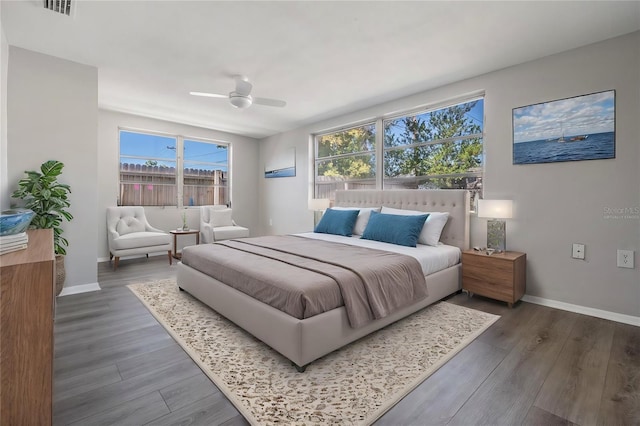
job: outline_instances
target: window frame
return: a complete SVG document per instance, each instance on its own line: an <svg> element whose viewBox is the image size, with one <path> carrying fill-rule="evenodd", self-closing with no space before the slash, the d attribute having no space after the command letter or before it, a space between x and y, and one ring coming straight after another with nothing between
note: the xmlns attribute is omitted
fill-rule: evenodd
<svg viewBox="0 0 640 426"><path fill-rule="evenodd" d="M218 146L227 146L227 183L226 187L227 197L226 204L231 206L232 198L232 143L226 141L216 140L167 132L128 127L124 126L118 126L118 148L117 195L117 205L121 206L125 206L120 198L121 176L120 166L121 162L121 133L125 132L171 138L175 138L176 142L175 156L175 160L176 197L175 204L157 205L142 205L142 207L175 207L179 209L188 208L198 208L198 205L190 206L184 204L184 140L189 141L212 144ZM128 157L148 160L167 161L167 158L127 156ZM188 160L189 163L213 164L218 164L208 162Z"/></svg>
<svg viewBox="0 0 640 426"><path fill-rule="evenodd" d="M311 163L313 167L312 178L312 193L314 198L318 197L317 185L318 171L317 167L318 163L329 158L344 158L364 153L352 153L335 156L318 158L318 141L319 137L373 124L375 131L375 143L373 151L365 151L364 154L371 154L376 156L375 183L375 189L384 190L384 181L389 178L385 175L385 154L390 151L394 151L433 145L440 145L451 142L455 143L466 140L475 139L481 139L482 146L480 171L462 173L399 177L394 179L408 180L457 178L474 177L483 180L485 173L485 147L484 143L485 135L485 91L480 91L434 103L381 115L352 124L335 127L310 134L310 139L312 146L313 157ZM385 123L391 120L415 116L452 107L458 105L472 102L482 100L483 104L482 125L482 131L478 133L419 142L395 147L384 147L384 141ZM479 199L483 198L484 187L482 185L477 192ZM474 210L474 205L470 205L471 210Z"/></svg>
<svg viewBox="0 0 640 426"><path fill-rule="evenodd" d="M378 150L378 130L377 119L370 119L330 129L317 133L311 134L311 141L313 150L312 167L313 193L315 198L317 195L318 164L327 161L334 159L342 159L352 157L371 155L375 156ZM348 131L354 129L360 128L372 125L374 133L373 149L368 151L360 151L329 156L322 157L318 157L319 147L318 139L324 136ZM348 179L340 182L345 184L356 183L363 181L368 181L374 179L377 188L378 182L378 159L376 156L376 164L374 170L374 174L373 178L360 178Z"/></svg>

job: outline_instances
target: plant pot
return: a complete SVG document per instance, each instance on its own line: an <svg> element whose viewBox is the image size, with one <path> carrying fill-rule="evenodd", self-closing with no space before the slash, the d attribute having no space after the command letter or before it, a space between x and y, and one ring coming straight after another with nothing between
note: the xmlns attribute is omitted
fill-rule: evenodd
<svg viewBox="0 0 640 426"><path fill-rule="evenodd" d="M64 260L65 257L62 255L56 255L55 259L56 281L56 291L55 295L57 296L61 293L63 288L66 275Z"/></svg>

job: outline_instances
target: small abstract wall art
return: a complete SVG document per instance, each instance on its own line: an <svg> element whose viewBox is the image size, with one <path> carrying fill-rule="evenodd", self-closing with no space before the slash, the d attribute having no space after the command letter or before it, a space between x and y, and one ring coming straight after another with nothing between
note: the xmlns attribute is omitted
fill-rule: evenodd
<svg viewBox="0 0 640 426"><path fill-rule="evenodd" d="M615 158L615 90L595 93L531 105L513 109L513 164L528 164Z"/></svg>
<svg viewBox="0 0 640 426"><path fill-rule="evenodd" d="M265 178L296 177L296 170L295 147L290 147L292 148L285 149L277 153L265 163Z"/></svg>

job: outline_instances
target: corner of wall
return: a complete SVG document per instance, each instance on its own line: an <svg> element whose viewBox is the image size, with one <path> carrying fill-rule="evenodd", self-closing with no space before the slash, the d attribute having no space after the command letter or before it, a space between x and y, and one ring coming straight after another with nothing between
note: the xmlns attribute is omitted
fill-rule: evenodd
<svg viewBox="0 0 640 426"><path fill-rule="evenodd" d="M7 145L7 87L8 65L9 56L8 53L8 44L4 32L4 28L2 27L1 12L2 8L0 6L0 211L9 208L10 204L10 195L8 180Z"/></svg>

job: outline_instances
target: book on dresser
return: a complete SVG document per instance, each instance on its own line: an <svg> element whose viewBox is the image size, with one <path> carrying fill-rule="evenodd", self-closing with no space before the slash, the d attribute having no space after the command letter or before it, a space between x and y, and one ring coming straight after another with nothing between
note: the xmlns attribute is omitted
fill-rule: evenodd
<svg viewBox="0 0 640 426"><path fill-rule="evenodd" d="M11 252L26 249L28 245L28 234L25 232L11 235L0 236L0 255Z"/></svg>

